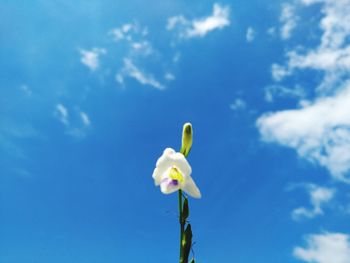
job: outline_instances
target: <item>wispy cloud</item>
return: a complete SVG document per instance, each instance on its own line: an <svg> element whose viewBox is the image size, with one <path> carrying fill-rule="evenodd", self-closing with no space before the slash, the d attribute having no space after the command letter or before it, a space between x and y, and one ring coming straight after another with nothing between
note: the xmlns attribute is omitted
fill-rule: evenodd
<svg viewBox="0 0 350 263"><path fill-rule="evenodd" d="M256 32L252 27L248 27L247 31L246 32L246 41L250 43L251 42L253 42L256 36Z"/></svg>
<svg viewBox="0 0 350 263"><path fill-rule="evenodd" d="M350 0L336 1L327 0L309 1L303 0L304 4L310 5L314 3L321 3L323 17L319 20L322 32L319 45L314 48L303 47L299 45L286 53L287 60L285 65L272 64L272 71L275 81L280 81L290 75L294 75L303 70L313 70L323 73L324 77L315 88L316 98L306 103L301 101L299 108L264 114L257 122L263 140L280 144L295 149L300 156L327 168L333 177L339 180L350 182L348 175L350 168L350 114L350 84L348 80L350 76L350 45L349 41L350 33Z"/></svg>
<svg viewBox="0 0 350 263"><path fill-rule="evenodd" d="M73 114L70 114L70 112L66 106L61 103L57 103L55 107L55 115L58 119L65 127L65 133L74 137L81 138L83 138L86 134L87 128L91 126L91 122L89 117L87 113L83 111L77 110L73 111ZM77 116L80 120L81 121L77 121Z"/></svg>
<svg viewBox="0 0 350 263"><path fill-rule="evenodd" d="M204 37L206 35L210 32L217 29L221 29L225 27L230 25L230 21L229 17L230 13L230 8L227 6L225 6L215 3L213 7L213 11L212 15L202 18L197 19L189 20L182 15L175 16L168 19L167 28L168 30L172 30L177 29L180 38Z"/></svg>
<svg viewBox="0 0 350 263"><path fill-rule="evenodd" d="M294 6L291 4L287 3L282 6L282 10L280 18L281 25L280 32L281 38L285 40L291 37L291 34L293 30L297 25L297 22L298 18L295 13L295 6Z"/></svg>
<svg viewBox="0 0 350 263"><path fill-rule="evenodd" d="M282 145L296 149L299 155L313 162L316 162L327 168L335 178L342 180L346 180L346 174L350 169L350 113L350 83L348 83L347 88L333 97L320 98L314 102L299 109L281 111L274 113L266 114L258 119L257 124L263 139L269 142L276 142Z"/></svg>
<svg viewBox="0 0 350 263"><path fill-rule="evenodd" d="M130 58L125 58L124 61L124 66L122 69L116 76L117 81L122 83L124 82L124 78L125 76L133 78L143 85L148 85L161 90L165 88L163 85L150 74L144 72L136 66Z"/></svg>
<svg viewBox="0 0 350 263"><path fill-rule="evenodd" d="M115 41L119 41L125 39L131 41L131 35L128 33L131 31L135 31L135 25L133 24L125 24L119 28L115 28L111 30L110 30L109 34L112 35Z"/></svg>
<svg viewBox="0 0 350 263"><path fill-rule="evenodd" d="M148 35L148 28L146 27L141 27L138 23L134 22L130 23L126 23L119 27L111 29L108 34L112 36L114 40L118 42L118 41L125 40L130 41L130 42L135 40L135 37L138 38L138 36L144 36Z"/></svg>
<svg viewBox="0 0 350 263"><path fill-rule="evenodd" d="M127 23L119 27L110 30L108 34L110 36L117 42L122 42L122 41L126 42L129 48L128 53L129 56L148 56L154 52L152 45L146 38L148 34L148 27L143 27L138 23L134 22L132 23Z"/></svg>
<svg viewBox="0 0 350 263"><path fill-rule="evenodd" d="M212 15L208 17L192 21L192 27L188 29L187 33L188 37L194 37L198 36L202 37L204 36L211 31L215 30L216 29L220 29L230 25L229 15L230 11L229 7L227 6L222 6L218 4L214 4L213 11Z"/></svg>
<svg viewBox="0 0 350 263"><path fill-rule="evenodd" d="M81 119L84 125L86 126L90 126L91 124L91 122L89 117L86 112L81 111L80 114Z"/></svg>
<svg viewBox="0 0 350 263"><path fill-rule="evenodd" d="M269 102L270 103L274 102L276 98L284 97L291 98L301 99L305 98L306 94L305 95L305 90L303 89L299 86L297 86L293 88L288 88L284 86L280 85L269 85L271 86L267 86L264 90L265 96L265 101Z"/></svg>
<svg viewBox="0 0 350 263"><path fill-rule="evenodd" d="M21 142L25 139L38 139L40 140L45 139L45 135L35 128L35 126L27 120L23 119L9 118L3 115L0 121L0 154L3 160L8 158L21 159L28 159L30 156L27 155L26 147Z"/></svg>
<svg viewBox="0 0 350 263"><path fill-rule="evenodd" d="M281 81L284 77L289 75L291 74L291 70L290 69L276 63L273 63L271 67L271 73L273 80L277 81Z"/></svg>
<svg viewBox="0 0 350 263"><path fill-rule="evenodd" d="M148 27L140 25L137 21L126 23L118 27L113 28L107 32L107 36L114 41L118 45L122 45L124 53L114 60L116 60L116 65L120 64L120 68L115 68L114 75L114 79L119 86L125 88L128 83L127 78L133 78L141 84L153 87L161 91L166 88L165 83L168 84L175 79L175 75L171 73L179 60L181 54L179 50L174 50L174 54L169 57L156 47L152 43L148 36L149 32ZM202 37L214 30L224 28L230 24L229 16L230 10L228 6L222 5L215 3L213 6L213 10L211 15L205 17L189 20L182 15L169 18L167 25L167 30L176 30L182 38ZM97 70L100 66L100 58L102 54L107 54L107 50L102 48L95 48L91 50L80 50L81 54L81 62L93 71ZM113 50L108 50L108 53L114 53ZM109 72L113 69L106 69L105 72ZM163 61L164 57L167 60Z"/></svg>
<svg viewBox="0 0 350 263"><path fill-rule="evenodd" d="M286 65L273 64L272 70L275 76L276 80L280 80L289 75L293 74L295 70L308 69L318 70L324 72L324 79L320 85L319 90L329 89L331 86L339 84L339 81L345 76L349 77L350 73L350 44L348 40L350 35L350 16L348 15L350 12L350 0L336 1L328 0L310 1L312 0L304 1L303 2L308 5L318 2L323 4L323 10L324 16L320 22L320 27L323 32L321 37L319 46L311 49L305 48L299 46L293 50L291 50L286 53L287 61Z"/></svg>
<svg viewBox="0 0 350 263"><path fill-rule="evenodd" d="M341 233L324 233L318 234L310 235L306 237L306 248L298 247L294 248L293 255L297 258L306 262L313 263L348 263L350 258L350 243L349 236L345 234Z"/></svg>
<svg viewBox="0 0 350 263"><path fill-rule="evenodd" d="M151 55L153 51L154 52L153 48L149 41L143 40L142 41L136 42L132 42L131 45L132 48L135 53L145 56Z"/></svg>
<svg viewBox="0 0 350 263"><path fill-rule="evenodd" d="M276 27L271 27L267 29L266 33L271 36L274 36L276 32Z"/></svg>
<svg viewBox="0 0 350 263"><path fill-rule="evenodd" d="M115 74L115 80L121 87L125 87L127 83L126 78L132 78L136 80L141 84L150 86L160 90L165 89L165 87L153 74L149 72L151 67L148 67L148 71L146 71L138 65L149 65L151 63L158 65L160 64L153 62L158 61L160 52L154 48L152 44L147 37L149 31L147 27L142 27L137 21L132 23L127 23L117 28L115 28L109 31L109 35L117 42L123 42L127 49L126 54L124 54L121 68L119 68ZM165 79L168 80L172 76L164 72Z"/></svg>
<svg viewBox="0 0 350 263"><path fill-rule="evenodd" d="M102 48L94 48L90 50L80 49L81 59L81 63L88 67L91 71L94 71L98 69L100 65L100 60L99 62L100 55L105 54L107 53L106 49Z"/></svg>
<svg viewBox="0 0 350 263"><path fill-rule="evenodd" d="M172 73L168 72L164 75L164 78L169 81L171 81L175 80L175 77Z"/></svg>
<svg viewBox="0 0 350 263"><path fill-rule="evenodd" d="M243 99L237 98L230 104L230 109L236 111L245 109L247 107L246 103Z"/></svg>
<svg viewBox="0 0 350 263"><path fill-rule="evenodd" d="M67 126L68 124L69 126L69 122L68 120L69 116L67 108L62 104L60 103L56 105L56 112L58 117L61 122L62 123Z"/></svg>
<svg viewBox="0 0 350 263"><path fill-rule="evenodd" d="M115 75L115 79L117 82L118 83L123 87L124 87L124 77L122 73L118 73Z"/></svg>
<svg viewBox="0 0 350 263"><path fill-rule="evenodd" d="M297 221L301 219L308 218L313 218L316 216L324 214L323 207L323 206L331 201L334 197L335 193L335 189L331 188L323 187L311 184L310 184L305 188L308 192L310 200L312 207L310 208L303 207L299 207L293 210L292 213L292 218Z"/></svg>

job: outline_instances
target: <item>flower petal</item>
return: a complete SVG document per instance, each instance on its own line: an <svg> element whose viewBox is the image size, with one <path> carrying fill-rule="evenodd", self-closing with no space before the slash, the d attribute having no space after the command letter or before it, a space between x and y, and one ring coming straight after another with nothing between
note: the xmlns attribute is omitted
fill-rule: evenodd
<svg viewBox="0 0 350 263"><path fill-rule="evenodd" d="M163 152L162 156L157 160L156 167L165 165L170 162L172 158L171 158L173 154L175 154L176 153L174 149L170 148L166 148Z"/></svg>
<svg viewBox="0 0 350 263"><path fill-rule="evenodd" d="M172 179L167 177L167 178L162 179L161 183L160 184L160 188L162 193L166 194L170 194L174 192L175 192L180 189L180 185L179 184L176 180L172 180Z"/></svg>
<svg viewBox="0 0 350 263"><path fill-rule="evenodd" d="M154 171L152 175L153 178L156 186L157 186L161 183L161 179L162 175L159 171L159 168L156 167L154 170Z"/></svg>
<svg viewBox="0 0 350 263"><path fill-rule="evenodd" d="M175 153L171 156L173 160L173 165L174 165L180 169L182 173L186 175L190 175L192 171L191 167L188 162L184 155L182 153L176 152L178 153Z"/></svg>
<svg viewBox="0 0 350 263"><path fill-rule="evenodd" d="M157 160L156 167L154 170L153 174L152 176L155 181L155 185L159 185L161 182L162 176L166 170L170 167L173 161L174 160L170 157L176 152L171 148L166 148L163 153L161 157Z"/></svg>
<svg viewBox="0 0 350 263"><path fill-rule="evenodd" d="M201 194L200 191L196 185L194 181L190 175L186 176L185 177L184 183L181 185L181 189L191 196L195 198L201 198Z"/></svg>

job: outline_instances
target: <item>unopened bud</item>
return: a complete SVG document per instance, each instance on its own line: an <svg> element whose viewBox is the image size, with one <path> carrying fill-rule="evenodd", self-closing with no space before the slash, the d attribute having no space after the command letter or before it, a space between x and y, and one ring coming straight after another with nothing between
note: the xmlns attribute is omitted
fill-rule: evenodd
<svg viewBox="0 0 350 263"><path fill-rule="evenodd" d="M182 142L182 146L180 152L186 157L187 157L191 149L192 145L192 138L193 134L192 127L191 123L185 123L183 127Z"/></svg>

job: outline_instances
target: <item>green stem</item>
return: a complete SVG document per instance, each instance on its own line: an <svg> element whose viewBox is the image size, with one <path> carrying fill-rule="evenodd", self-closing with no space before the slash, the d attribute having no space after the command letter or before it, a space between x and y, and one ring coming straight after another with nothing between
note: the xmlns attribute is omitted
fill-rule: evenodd
<svg viewBox="0 0 350 263"><path fill-rule="evenodd" d="M183 255L183 247L182 243L184 231L184 227L183 212L183 206L182 195L182 191L180 188L178 192L179 200L179 214L180 232L180 263L184 263L183 260L184 260Z"/></svg>

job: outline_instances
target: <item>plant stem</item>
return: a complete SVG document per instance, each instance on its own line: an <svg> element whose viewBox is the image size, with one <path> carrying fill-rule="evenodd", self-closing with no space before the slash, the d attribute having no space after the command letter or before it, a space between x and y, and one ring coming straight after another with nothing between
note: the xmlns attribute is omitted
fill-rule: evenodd
<svg viewBox="0 0 350 263"><path fill-rule="evenodd" d="M181 188L178 192L179 200L179 214L180 232L180 263L184 263L183 260L184 260L183 255L183 247L182 243L184 231L184 227L183 212L183 205L182 196L182 192Z"/></svg>

